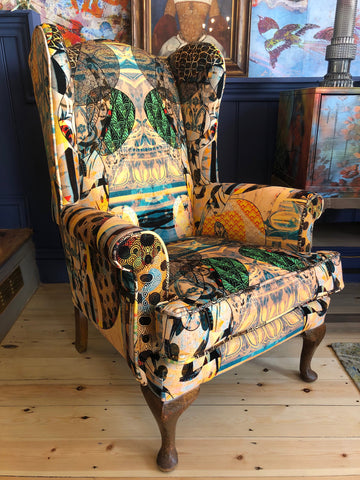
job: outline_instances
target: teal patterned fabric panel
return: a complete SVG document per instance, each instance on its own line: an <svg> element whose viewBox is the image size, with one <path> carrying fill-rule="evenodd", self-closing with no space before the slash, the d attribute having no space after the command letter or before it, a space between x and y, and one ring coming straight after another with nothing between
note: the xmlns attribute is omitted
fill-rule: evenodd
<svg viewBox="0 0 360 480"><path fill-rule="evenodd" d="M191 196L192 187L187 158L187 150L181 120L181 111L173 77L165 62L155 58L133 47L104 41L96 41L69 48L68 52L73 61L72 73L74 80L75 99L74 112L79 141L80 162L87 174L100 162L104 165L109 192L109 209L125 221L157 232L166 243L193 234L192 205Z"/></svg>

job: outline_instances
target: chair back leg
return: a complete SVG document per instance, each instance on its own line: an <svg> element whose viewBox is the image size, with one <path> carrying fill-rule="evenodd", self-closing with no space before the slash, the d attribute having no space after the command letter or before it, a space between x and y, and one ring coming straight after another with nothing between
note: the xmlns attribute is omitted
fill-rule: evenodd
<svg viewBox="0 0 360 480"><path fill-rule="evenodd" d="M77 307L74 308L75 318L75 346L76 350L80 353L84 353L87 349L88 339L88 320Z"/></svg>

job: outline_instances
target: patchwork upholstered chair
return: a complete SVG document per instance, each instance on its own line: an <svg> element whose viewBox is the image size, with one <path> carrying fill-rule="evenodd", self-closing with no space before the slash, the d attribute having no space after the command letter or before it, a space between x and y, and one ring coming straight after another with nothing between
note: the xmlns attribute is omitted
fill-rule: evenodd
<svg viewBox="0 0 360 480"><path fill-rule="evenodd" d="M186 45L166 59L154 57L139 49L110 41L91 41L67 47L55 26L45 24L36 28L33 36L30 63L35 93L41 119L51 176L53 215L61 231L76 316L76 347L81 352L86 349L88 320L94 324L128 362L159 425L163 441L157 459L160 470L169 471L176 466L175 427L178 416L195 399L201 384L299 334L305 336L300 363L301 379L311 382L317 378L310 365L311 359L325 332L324 321L330 295L342 288L341 264L337 252L311 253L312 225L321 213L323 202L317 194L274 186L222 183L218 181L216 149L218 115L225 79L224 60L214 46L202 43Z"/></svg>

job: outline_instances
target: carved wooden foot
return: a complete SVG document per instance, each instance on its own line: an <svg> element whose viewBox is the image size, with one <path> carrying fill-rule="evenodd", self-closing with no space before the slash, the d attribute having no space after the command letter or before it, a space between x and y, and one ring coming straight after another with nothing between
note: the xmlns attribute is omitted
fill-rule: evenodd
<svg viewBox="0 0 360 480"><path fill-rule="evenodd" d="M162 444L157 456L157 464L160 470L164 472L170 472L175 468L178 462L178 457L175 445L175 438L176 424L179 417L185 410L196 398L201 387L199 387L169 402L163 402L146 386L141 388L146 401L150 408L158 424L162 439Z"/></svg>
<svg viewBox="0 0 360 480"><path fill-rule="evenodd" d="M81 353L85 352L87 350L88 336L88 320L76 306L74 310L75 312L75 347L78 352Z"/></svg>
<svg viewBox="0 0 360 480"><path fill-rule="evenodd" d="M326 327L325 322L319 326L311 330L306 331L302 333L303 339L303 346L301 354L300 365L300 375L303 380L307 382L311 382L315 381L318 377L317 373L311 369L311 363L314 353L318 346L321 342L324 336L326 331Z"/></svg>

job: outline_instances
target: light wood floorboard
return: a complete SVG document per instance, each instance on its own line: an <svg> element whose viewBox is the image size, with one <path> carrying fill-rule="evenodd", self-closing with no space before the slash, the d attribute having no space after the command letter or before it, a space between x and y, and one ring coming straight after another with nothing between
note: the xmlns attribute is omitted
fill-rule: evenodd
<svg viewBox="0 0 360 480"><path fill-rule="evenodd" d="M71 478L82 480L98 479L178 479L239 479L246 480L264 478L287 480L314 479L360 480L360 394L337 360L329 344L335 341L360 341L360 321L348 323L341 321L341 300L337 304L334 314L339 316L328 325L327 336L318 349L313 364L319 375L319 381L307 385L298 378L298 366L302 339L296 338L202 386L199 397L180 419L177 432L180 461L176 471L166 475L156 470L155 459L160 439L156 424L126 363L113 348L94 328L90 328L88 352L79 355L73 345L73 309L68 285L41 285L1 345L0 352L0 480L25 479L57 480ZM348 305L349 293L345 298L346 313L357 314Z"/></svg>

